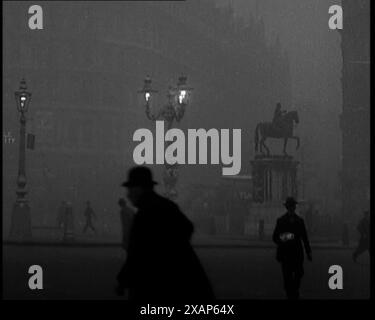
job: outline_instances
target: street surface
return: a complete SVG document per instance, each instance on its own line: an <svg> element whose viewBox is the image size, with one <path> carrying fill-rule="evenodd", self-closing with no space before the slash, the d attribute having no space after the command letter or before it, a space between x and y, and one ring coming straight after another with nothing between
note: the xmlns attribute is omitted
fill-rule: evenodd
<svg viewBox="0 0 375 320"><path fill-rule="evenodd" d="M118 246L96 247L73 247L3 245L3 289L4 299L120 299L114 294L115 278L126 256L125 252ZM217 297L225 299L284 299L280 266L275 259L275 249L271 247L219 246L207 246L195 248L213 284ZM352 262L351 257L352 249L337 249L319 246L315 251L313 245L313 262L305 261L305 275L302 282L301 298L310 299L368 299L370 290L370 260L367 252L360 257L357 263ZM44 289L31 291L28 287L28 267L34 264L40 265L43 269ZM329 290L328 285L329 276L328 271L330 265L340 265L343 269L343 290Z"/></svg>

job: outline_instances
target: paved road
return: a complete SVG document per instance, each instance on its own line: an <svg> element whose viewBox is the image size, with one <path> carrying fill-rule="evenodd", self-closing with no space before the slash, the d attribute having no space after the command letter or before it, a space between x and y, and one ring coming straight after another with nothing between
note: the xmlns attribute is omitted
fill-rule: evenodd
<svg viewBox="0 0 375 320"><path fill-rule="evenodd" d="M98 248L94 247L84 248L65 247L19 246L5 245L3 253L3 293L5 299L119 299L113 294L114 280L115 276L125 258L125 253L119 248L114 247ZM213 283L217 298L240 299L284 299L280 267L274 259L274 249L269 248L219 247L196 249ZM367 299L369 295L370 272L369 259L367 254L359 258L359 263L355 264L351 260L351 251L320 248L313 251L313 263L305 262L305 276L303 280L301 295L307 299ZM29 265L37 264L43 267L44 273L44 289L39 291L30 291L27 285L29 276L27 272ZM342 265L344 273L344 289L332 291L328 287L328 267L334 264Z"/></svg>

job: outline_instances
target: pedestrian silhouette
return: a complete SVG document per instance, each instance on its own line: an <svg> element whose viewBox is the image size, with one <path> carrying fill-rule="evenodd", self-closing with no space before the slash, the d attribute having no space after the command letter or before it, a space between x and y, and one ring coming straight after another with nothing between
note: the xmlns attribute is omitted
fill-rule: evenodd
<svg viewBox="0 0 375 320"><path fill-rule="evenodd" d="M189 219L182 213L177 205L170 200L159 195L153 190L155 184L153 180L151 171L147 167L139 166L129 170L128 181L121 185L128 188L128 197L132 203L138 210L134 217L130 233L129 243L126 261L117 278L118 282L117 293L122 294L127 290L129 300L144 301L157 301L180 302L209 300L213 298L212 288L203 268L190 243L194 228Z"/></svg>
<svg viewBox="0 0 375 320"><path fill-rule="evenodd" d="M57 227L61 228L60 229L64 228L65 215L66 211L67 204L66 201L62 201L58 209L57 220Z"/></svg>
<svg viewBox="0 0 375 320"><path fill-rule="evenodd" d="M87 201L86 204L87 206L85 210L84 215L86 220L85 225L83 229L83 233L86 233L87 229L89 228L96 233L96 230L93 224L93 219L97 217L96 216L94 210L92 209L90 201Z"/></svg>
<svg viewBox="0 0 375 320"><path fill-rule="evenodd" d="M360 255L366 251L369 251L369 245L370 239L369 234L370 236L369 219L369 211L365 211L363 217L359 223L357 227L357 229L360 234L360 239L357 247L352 256L354 262L356 262L359 255Z"/></svg>
<svg viewBox="0 0 375 320"><path fill-rule="evenodd" d="M120 214L121 221L122 227L122 245L123 249L127 251L128 249L129 238L132 221L134 214L133 210L127 206L126 200L124 198L120 198L118 202L119 205L121 209Z"/></svg>
<svg viewBox="0 0 375 320"><path fill-rule="evenodd" d="M308 258L311 262L312 260L311 250L304 222L304 220L295 213L296 205L299 203L293 198L289 196L284 204L288 212L286 213L278 219L273 234L273 240L277 245L277 252L276 256L277 260L281 265L284 283L284 287L288 299L299 299L299 290L302 277L304 273L303 264L304 259L303 244Z"/></svg>

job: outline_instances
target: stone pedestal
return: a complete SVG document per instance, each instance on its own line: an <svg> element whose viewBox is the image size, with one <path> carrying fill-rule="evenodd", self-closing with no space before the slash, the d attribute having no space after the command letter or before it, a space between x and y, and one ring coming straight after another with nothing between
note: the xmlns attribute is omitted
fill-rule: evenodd
<svg viewBox="0 0 375 320"><path fill-rule="evenodd" d="M253 234L259 236L259 221L262 221L263 232L262 236L266 238L270 237L275 226L276 219L284 213L285 209L283 203L288 196L292 196L297 198L298 194L297 185L297 170L299 162L294 160L292 156L267 156L259 155L251 162L252 166L253 187L252 192L253 199L251 209L250 223L253 227Z"/></svg>
<svg viewBox="0 0 375 320"><path fill-rule="evenodd" d="M300 162L293 160L292 156L267 156L259 155L251 162L252 166L253 188L253 202L258 203L283 202L287 196L297 197L297 167Z"/></svg>

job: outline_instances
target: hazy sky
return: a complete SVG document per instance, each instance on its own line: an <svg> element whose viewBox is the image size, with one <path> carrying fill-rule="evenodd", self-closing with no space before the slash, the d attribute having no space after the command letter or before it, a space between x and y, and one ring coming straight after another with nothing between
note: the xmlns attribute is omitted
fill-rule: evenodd
<svg viewBox="0 0 375 320"><path fill-rule="evenodd" d="M286 50L290 58L293 87L293 93L294 103L305 101L315 102L320 105L323 117L337 113L341 111L341 86L340 82L341 72L341 51L340 46L341 38L337 31L329 30L328 25L328 8L335 3L340 5L341 1L325 0L220 0L220 2L230 2L236 9L238 14L245 16L250 14L258 18L262 17L265 24L267 38L268 42L274 42L278 35L282 47Z"/></svg>
<svg viewBox="0 0 375 320"><path fill-rule="evenodd" d="M342 67L341 38L339 33L328 28L329 15L328 10L331 5L341 4L341 0L216 0L221 4L231 3L238 15L245 17L251 15L256 19L262 18L264 22L267 40L270 43L274 43L278 36L282 48L286 51L289 56L292 80L292 98L294 106L285 106L286 109L299 109L301 123L296 130L296 134L302 137L302 145L308 140L315 140L308 156L314 164L314 176L326 177L318 180L317 185L331 189L331 193L336 188L338 175L341 165L341 133L339 125L339 116L342 110L341 72ZM323 191L326 195L330 194L327 189Z"/></svg>

